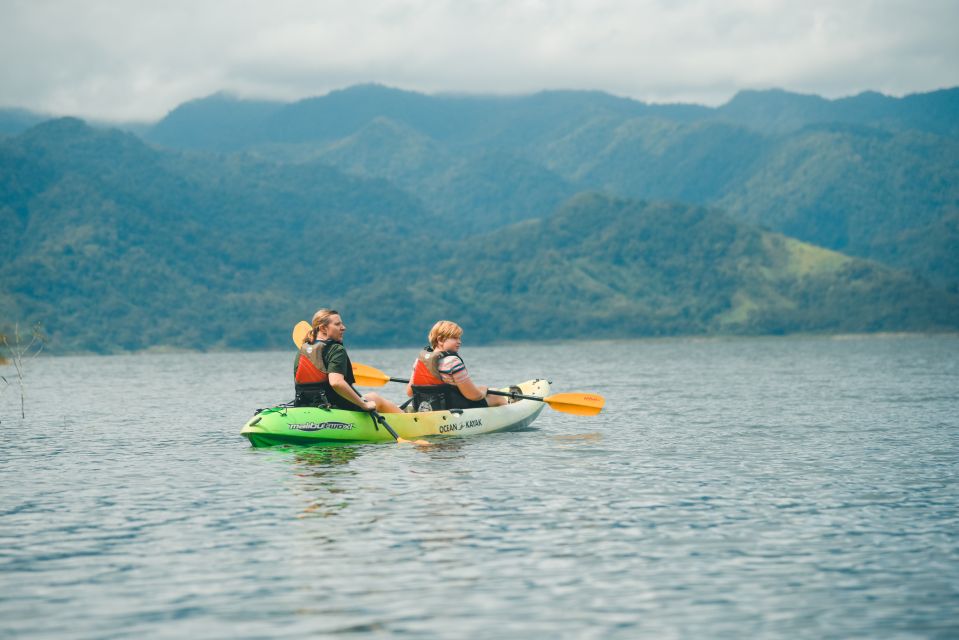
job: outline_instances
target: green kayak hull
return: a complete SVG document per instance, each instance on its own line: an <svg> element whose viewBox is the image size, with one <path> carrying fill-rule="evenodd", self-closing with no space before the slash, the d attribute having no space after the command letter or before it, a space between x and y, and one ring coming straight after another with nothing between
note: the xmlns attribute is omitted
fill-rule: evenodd
<svg viewBox="0 0 959 640"><path fill-rule="evenodd" d="M241 433L255 447L267 447L279 445L307 445L337 443L392 442L393 438L383 426L378 424L369 413L309 407L272 407L259 412L242 427ZM411 439L434 436L442 437L471 435L524 428L536 419L544 407L544 402L525 399L496 407L414 413L383 414L383 418L400 437ZM543 397L549 395L550 384L547 380L537 379L518 384L522 394Z"/></svg>

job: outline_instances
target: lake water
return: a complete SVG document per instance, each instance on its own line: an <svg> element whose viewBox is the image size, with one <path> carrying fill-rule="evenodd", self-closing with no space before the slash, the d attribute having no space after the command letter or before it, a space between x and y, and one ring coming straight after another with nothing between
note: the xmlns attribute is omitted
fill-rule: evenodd
<svg viewBox="0 0 959 640"><path fill-rule="evenodd" d="M26 420L20 420L18 391L10 386L0 396L0 636L34 638L301 638L322 635L434 638L848 637L959 638L959 336L877 337L635 341L482 348L464 345L464 355L479 383L505 384L534 377L550 377L554 391L594 391L607 397L607 409L597 417L577 417L545 409L532 430L447 440L429 448L392 444L281 450L253 450L237 432L255 409L291 399L291 353L189 354L39 359L27 363ZM354 349L352 358L405 378L415 351ZM403 390L394 384L380 391L398 400Z"/></svg>

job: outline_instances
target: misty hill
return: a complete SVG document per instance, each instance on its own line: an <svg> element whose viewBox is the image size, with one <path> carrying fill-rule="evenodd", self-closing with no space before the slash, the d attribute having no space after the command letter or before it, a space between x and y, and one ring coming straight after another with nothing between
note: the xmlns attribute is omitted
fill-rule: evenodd
<svg viewBox="0 0 959 640"><path fill-rule="evenodd" d="M442 315L461 318L477 340L807 331L932 330L957 327L956 299L912 276L765 232L709 208L585 195L575 197L548 215L480 235L458 236L421 200L383 180L350 175L316 161L278 164L246 156L172 152L148 147L132 134L94 129L72 118L47 122L0 144L0 225L5 230L0 262L0 325L41 320L49 334L51 350L108 352L161 346L188 348L258 348L286 346L290 327L321 303L350 309L353 344L417 344L427 325Z"/></svg>
<svg viewBox="0 0 959 640"><path fill-rule="evenodd" d="M278 102L236 99L226 94L220 93L206 98L188 102L178 107L150 129L146 136L151 141L166 146L184 149L214 149L224 151L232 151L268 140L261 132L262 123L286 105Z"/></svg>
<svg viewBox="0 0 959 640"><path fill-rule="evenodd" d="M651 109L642 103L597 92L551 91L528 96L506 96L428 95L376 85L360 85L280 106L251 103L219 94L183 105L173 110L146 137L151 141L177 147L199 146L191 134L205 130L204 139L230 141L227 147L208 142L204 148L223 151L236 149L236 141L247 147L263 142L281 143L330 142L351 135L377 118L387 118L444 143L458 147L486 145L497 139L511 144L527 142L556 128L566 129L589 113L610 113L629 117ZM261 117L251 118L257 110L261 111Z"/></svg>
<svg viewBox="0 0 959 640"><path fill-rule="evenodd" d="M13 108L0 108L0 136L18 134L46 120L50 119L50 116L23 109Z"/></svg>
<svg viewBox="0 0 959 640"><path fill-rule="evenodd" d="M959 136L959 87L895 98L870 91L851 97L829 100L813 95L796 94L780 90L752 91L740 91L731 101L717 109L716 114L720 119L763 131L784 133L797 130L810 125L840 123L879 127L896 130L913 129L946 136Z"/></svg>
<svg viewBox="0 0 959 640"><path fill-rule="evenodd" d="M516 97L431 96L366 84L283 106L250 104L217 96L175 109L147 138L175 146L219 150L242 148L262 157L291 163L317 158L355 175L383 178L418 196L465 232L548 214L561 200L578 191L600 191L621 197L674 200L724 208L734 216L810 242L920 273L943 287L959 289L956 220L959 197L959 88L895 98L872 93L836 100L779 91L746 91L716 109L689 105L650 105L597 92L556 91ZM260 116L236 119L236 111ZM191 113L199 111L204 117L191 122Z"/></svg>
<svg viewBox="0 0 959 640"><path fill-rule="evenodd" d="M649 117L676 122L720 121L740 125L764 133L785 133L816 124L842 123L896 129L915 129L939 135L959 136L959 87L895 98L872 92L835 100L777 90L743 91L718 108L686 104L649 104L596 91L545 91L530 95L504 96L424 94L377 85L359 85L290 103L249 101L218 94L181 105L159 122L146 138L169 146L199 147L198 134L206 149L229 150L266 141L291 143L332 141L350 135L379 116L400 122L435 139L457 146L522 146L553 137L582 123L604 117L622 121L638 117Z"/></svg>

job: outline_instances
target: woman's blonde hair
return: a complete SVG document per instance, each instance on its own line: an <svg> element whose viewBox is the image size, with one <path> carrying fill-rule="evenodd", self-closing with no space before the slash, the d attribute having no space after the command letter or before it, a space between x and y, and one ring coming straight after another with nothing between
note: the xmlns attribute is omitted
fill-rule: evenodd
<svg viewBox="0 0 959 640"><path fill-rule="evenodd" d="M458 338L462 336L464 330L455 322L444 320L436 322L430 331L428 337L430 346L434 348L442 341L451 338Z"/></svg>
<svg viewBox="0 0 959 640"><path fill-rule="evenodd" d="M312 327L311 331L307 333L305 341L311 343L316 341L321 329L325 327L329 324L330 320L333 315L339 315L339 311L324 308L317 311L313 316L311 325Z"/></svg>

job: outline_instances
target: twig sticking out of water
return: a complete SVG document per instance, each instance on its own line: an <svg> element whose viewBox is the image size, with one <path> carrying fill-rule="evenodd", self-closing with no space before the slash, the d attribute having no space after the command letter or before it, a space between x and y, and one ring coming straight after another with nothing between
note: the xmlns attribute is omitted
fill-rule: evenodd
<svg viewBox="0 0 959 640"><path fill-rule="evenodd" d="M31 333L31 338L28 343L24 343L19 330L19 322L14 325L13 343L11 344L7 334L0 334L0 341L9 354L17 374L17 382L20 393L21 407L21 418L25 419L24 359L28 360L37 357L42 350L44 338L41 332L41 327L39 323L35 324ZM10 383L4 377L0 376L7 387Z"/></svg>

